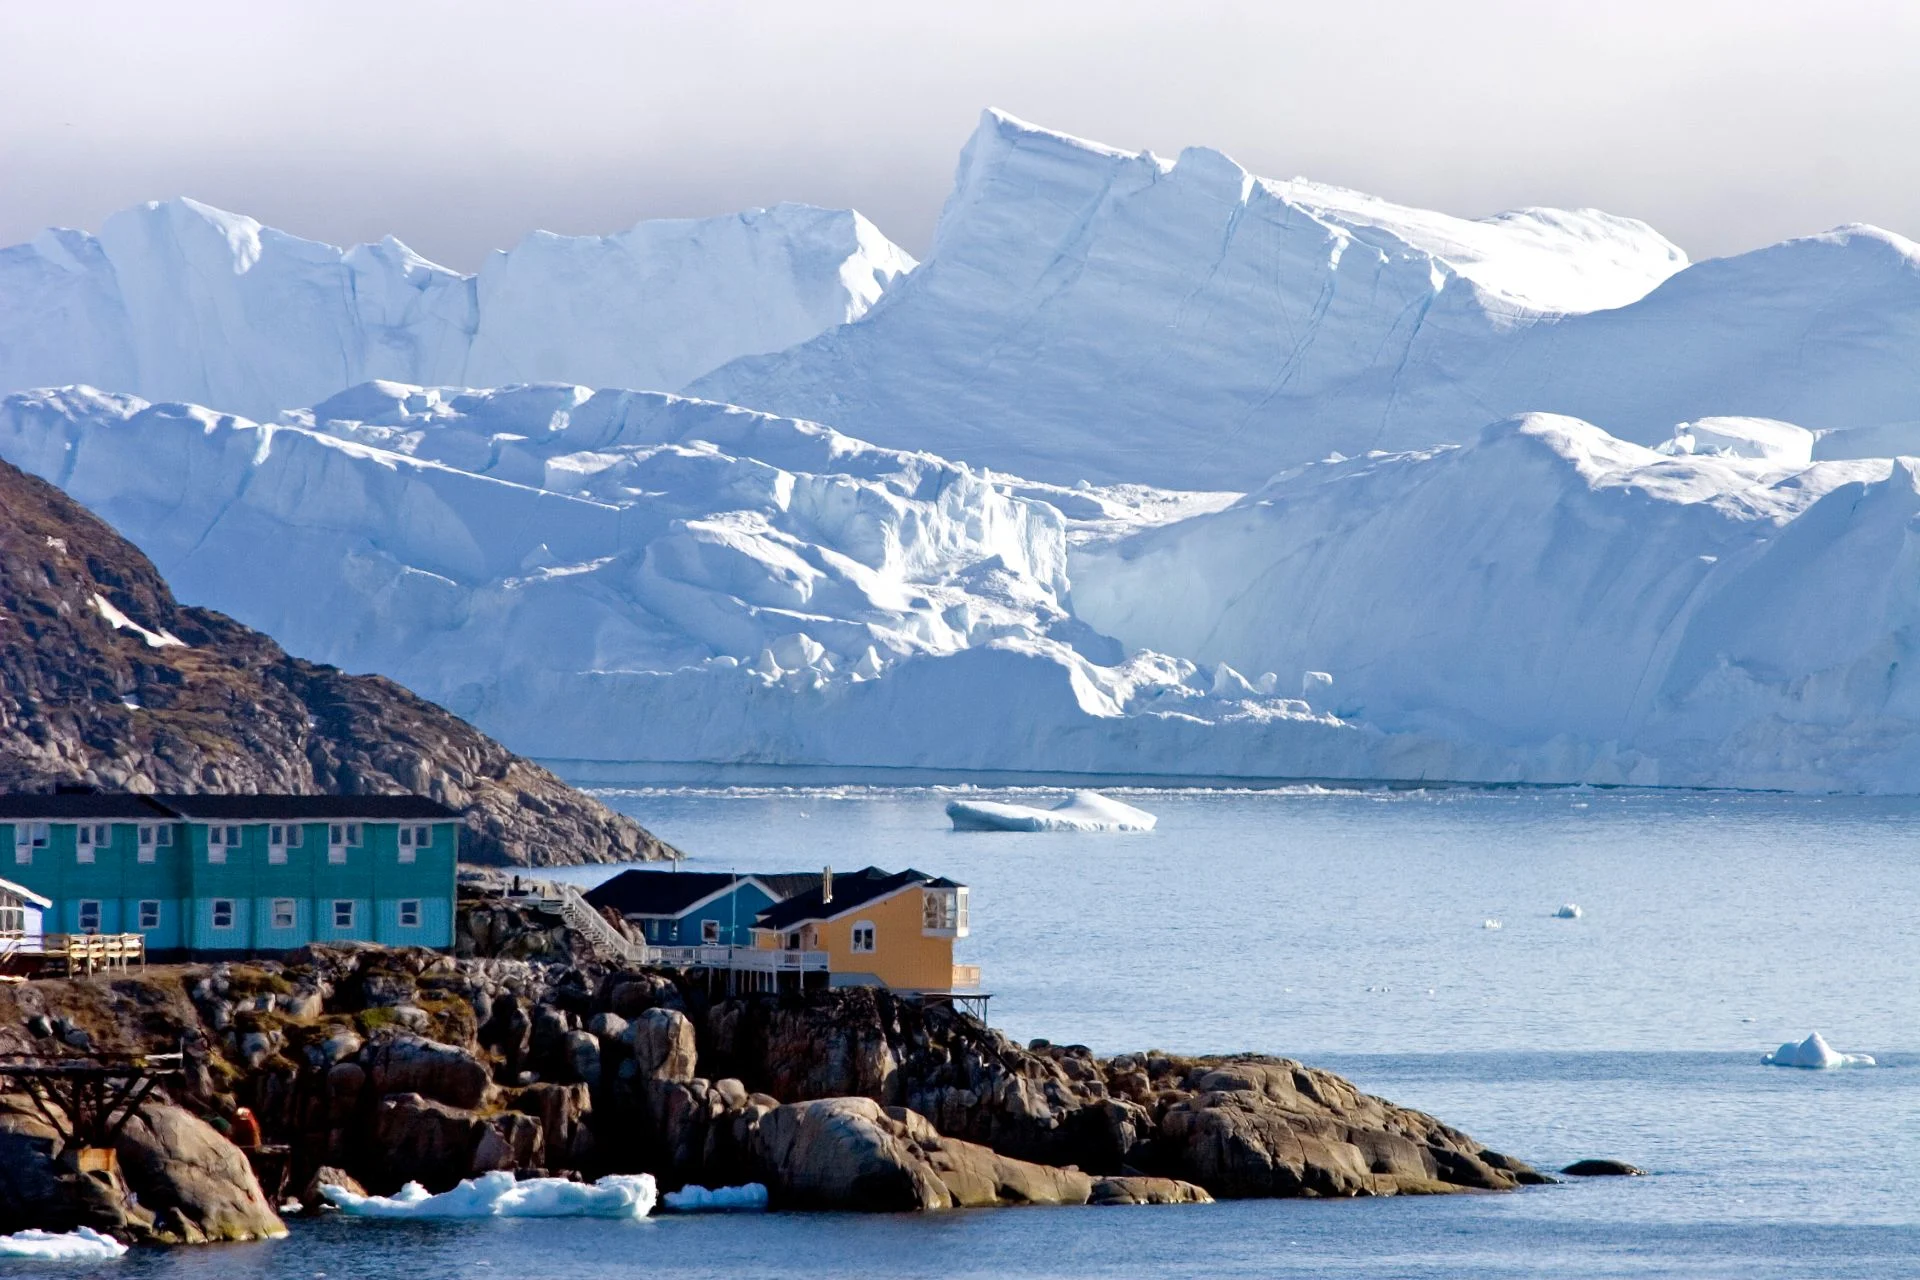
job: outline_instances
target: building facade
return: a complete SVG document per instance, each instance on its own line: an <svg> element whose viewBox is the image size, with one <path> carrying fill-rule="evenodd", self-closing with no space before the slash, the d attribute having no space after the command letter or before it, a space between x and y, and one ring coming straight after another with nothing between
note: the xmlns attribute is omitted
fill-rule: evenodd
<svg viewBox="0 0 1920 1280"><path fill-rule="evenodd" d="M760 914L754 929L755 947L761 951L823 954L832 986L883 986L896 991L926 995L976 995L980 985L979 967L954 963L955 941L970 934L969 890L961 883L912 870L890 873L872 867L836 878L829 871L818 886L790 897Z"/></svg>
<svg viewBox="0 0 1920 1280"><path fill-rule="evenodd" d="M362 941L441 948L451 946L460 816L436 802L416 796L327 796L58 794L0 796L0 873L51 900L43 919L46 934L141 933L150 954L238 955L288 950L313 942Z"/></svg>

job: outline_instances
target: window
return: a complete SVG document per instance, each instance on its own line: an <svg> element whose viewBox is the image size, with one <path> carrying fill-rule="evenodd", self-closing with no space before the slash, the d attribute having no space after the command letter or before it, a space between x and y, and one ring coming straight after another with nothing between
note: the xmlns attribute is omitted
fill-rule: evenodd
<svg viewBox="0 0 1920 1280"><path fill-rule="evenodd" d="M173 836L173 830L171 826L161 826L154 829L155 835L155 842L158 846L169 847L174 843Z"/></svg>
<svg viewBox="0 0 1920 1280"><path fill-rule="evenodd" d="M139 929L144 931L157 929L160 925L161 905L158 900L141 900L138 905L138 915Z"/></svg>
<svg viewBox="0 0 1920 1280"><path fill-rule="evenodd" d="M336 929L350 929L354 928L355 912L355 903L351 900L335 900L332 905L332 912L333 924Z"/></svg>
<svg viewBox="0 0 1920 1280"><path fill-rule="evenodd" d="M923 891L923 931L930 934L950 934L965 936L968 930L968 890L962 887L948 888L930 888Z"/></svg>
<svg viewBox="0 0 1920 1280"><path fill-rule="evenodd" d="M207 861L211 865L225 864L227 860L223 828L215 826L208 829Z"/></svg>
<svg viewBox="0 0 1920 1280"><path fill-rule="evenodd" d="M303 827L298 824L290 824L285 827L285 845L290 848L297 848L302 846L303 840Z"/></svg>
<svg viewBox="0 0 1920 1280"><path fill-rule="evenodd" d="M718 920L703 920L701 927L702 942L706 944L717 944L720 940L720 926Z"/></svg>
<svg viewBox="0 0 1920 1280"><path fill-rule="evenodd" d="M398 828L398 846L397 861L402 864L412 864L416 862L418 850L415 843L416 828L403 825Z"/></svg>
<svg viewBox="0 0 1920 1280"><path fill-rule="evenodd" d="M338 865L347 863L346 850L348 846L359 846L361 842L361 828L359 823L334 823L329 825L329 863Z"/></svg>
<svg viewBox="0 0 1920 1280"><path fill-rule="evenodd" d="M111 841L110 827L106 824L80 825L77 831L76 839L77 847L89 850L110 845ZM80 860L90 863L93 859L90 852L88 856Z"/></svg>
<svg viewBox="0 0 1920 1280"><path fill-rule="evenodd" d="M138 863L151 864L156 860L155 852L156 836L165 837L157 843L171 843L170 829L160 828L157 834L154 825L142 824L137 827L136 844L136 856Z"/></svg>
<svg viewBox="0 0 1920 1280"><path fill-rule="evenodd" d="M84 934L95 934L101 931L101 903L97 900L81 900L78 904L78 931Z"/></svg>
<svg viewBox="0 0 1920 1280"><path fill-rule="evenodd" d="M21 865L30 865L33 860L33 849L46 847L48 843L48 826L44 823L18 824L15 829L15 863Z"/></svg>
<svg viewBox="0 0 1920 1280"><path fill-rule="evenodd" d="M851 950L856 953L871 953L875 951L876 931L874 924L868 921L860 921L853 926L851 938Z"/></svg>
<svg viewBox="0 0 1920 1280"><path fill-rule="evenodd" d="M399 843L401 848L423 848L431 844L431 832L429 826L419 825L417 826L401 826L399 833Z"/></svg>
<svg viewBox="0 0 1920 1280"><path fill-rule="evenodd" d="M271 927L276 930L292 930L296 924L296 904L294 899L282 898L272 900L271 911Z"/></svg>
<svg viewBox="0 0 1920 1280"><path fill-rule="evenodd" d="M211 904L211 927L218 930L232 929L234 923L234 901L229 899L214 899Z"/></svg>
<svg viewBox="0 0 1920 1280"><path fill-rule="evenodd" d="M414 899L400 901L398 905L398 923L401 928L417 928L420 923L420 900Z"/></svg>
<svg viewBox="0 0 1920 1280"><path fill-rule="evenodd" d="M95 850L90 839L90 829L83 825L78 832L76 847L76 864L86 865L95 863Z"/></svg>

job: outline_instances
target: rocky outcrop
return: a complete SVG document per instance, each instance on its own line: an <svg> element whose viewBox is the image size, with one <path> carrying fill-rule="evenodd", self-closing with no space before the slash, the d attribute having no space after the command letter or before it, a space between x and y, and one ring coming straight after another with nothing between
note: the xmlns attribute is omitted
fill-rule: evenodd
<svg viewBox="0 0 1920 1280"><path fill-rule="evenodd" d="M454 1108L472 1109L480 1105L491 1083L491 1071L471 1053L457 1046L438 1043L416 1034L406 1033L388 1036L366 1050L359 1065L369 1087L381 1096L414 1092Z"/></svg>
<svg viewBox="0 0 1920 1280"><path fill-rule="evenodd" d="M1093 1184L1086 1174L1010 1159L982 1146L940 1136L925 1118L902 1108L884 1109L867 1098L833 1098L776 1107L756 1119L750 1147L754 1167L776 1207L897 1211L1022 1204L1086 1204Z"/></svg>
<svg viewBox="0 0 1920 1280"><path fill-rule="evenodd" d="M1112 1176L1097 1179L1093 1182L1090 1203L1096 1205L1148 1205L1212 1203L1214 1198L1202 1187L1175 1179L1146 1176Z"/></svg>
<svg viewBox="0 0 1920 1280"><path fill-rule="evenodd" d="M115 1145L122 1175L144 1208L155 1215L154 1237L164 1243L196 1243L277 1238L287 1231L266 1199L245 1155L206 1122L175 1105L150 1102L124 1127Z"/></svg>
<svg viewBox="0 0 1920 1280"><path fill-rule="evenodd" d="M270 639L218 613L180 605L147 558L111 528L50 485L0 461L0 648L0 786L13 791L51 790L58 783L88 783L112 790L324 794L421 793L465 812L460 854L464 861L521 864L636 860L671 854L655 837L445 711L384 678L352 675L288 655Z"/></svg>

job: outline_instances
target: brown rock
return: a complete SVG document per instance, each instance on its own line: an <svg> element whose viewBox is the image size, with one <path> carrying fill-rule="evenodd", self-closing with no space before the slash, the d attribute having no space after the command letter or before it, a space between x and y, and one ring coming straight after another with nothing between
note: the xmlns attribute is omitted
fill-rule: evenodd
<svg viewBox="0 0 1920 1280"><path fill-rule="evenodd" d="M328 1201L322 1190L326 1186L334 1186L356 1195L367 1195L365 1188L348 1172L335 1166L323 1165L316 1170L302 1189L298 1197L304 1211L309 1214L317 1213Z"/></svg>
<svg viewBox="0 0 1920 1280"><path fill-rule="evenodd" d="M379 1105L374 1125L374 1145L379 1154L377 1165L362 1169L363 1180L381 1191L390 1191L409 1181L418 1181L433 1192L445 1191L473 1173L482 1142L492 1139L482 1164L489 1168L509 1166L500 1162L503 1151L509 1159L512 1151L492 1126L470 1113L410 1092L388 1095Z"/></svg>
<svg viewBox="0 0 1920 1280"><path fill-rule="evenodd" d="M433 1041L414 1034L399 1034L377 1041L362 1052L369 1082L377 1095L416 1093L456 1108L470 1109L481 1104L491 1080L487 1067L465 1049Z"/></svg>
<svg viewBox="0 0 1920 1280"><path fill-rule="evenodd" d="M115 1145L122 1174L142 1204L185 1241L195 1234L206 1240L240 1241L282 1237L287 1231L266 1199L244 1153L202 1120L175 1106L149 1101L122 1130Z"/></svg>
<svg viewBox="0 0 1920 1280"><path fill-rule="evenodd" d="M674 1009L655 1007L642 1011L624 1034L630 1046L636 1075L643 1080L685 1082L694 1079L697 1063L695 1029L684 1013Z"/></svg>
<svg viewBox="0 0 1920 1280"><path fill-rule="evenodd" d="M1147 1205L1213 1203L1213 1197L1204 1189L1192 1183L1168 1178L1141 1176L1112 1176L1096 1179L1093 1183L1089 1203L1096 1205Z"/></svg>

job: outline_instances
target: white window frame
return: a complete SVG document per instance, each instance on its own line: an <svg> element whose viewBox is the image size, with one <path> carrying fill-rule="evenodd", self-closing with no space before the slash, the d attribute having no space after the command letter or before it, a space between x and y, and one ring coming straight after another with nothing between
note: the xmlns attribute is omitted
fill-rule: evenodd
<svg viewBox="0 0 1920 1280"><path fill-rule="evenodd" d="M415 839L418 829L410 825L403 824L397 827L397 861L401 864L413 864L417 862L418 847Z"/></svg>
<svg viewBox="0 0 1920 1280"><path fill-rule="evenodd" d="M345 900L337 899L332 901L331 912L332 928L337 929L354 929L357 915L357 905L354 900ZM342 917L344 907L344 921Z"/></svg>
<svg viewBox="0 0 1920 1280"><path fill-rule="evenodd" d="M210 902L210 916L211 928L223 931L231 930L236 927L237 916L234 899L218 898ZM226 918L226 924L220 922L223 913Z"/></svg>
<svg viewBox="0 0 1920 1280"><path fill-rule="evenodd" d="M75 855L76 865L94 865L96 861L94 848L90 840L90 828L83 824L78 829L76 837Z"/></svg>
<svg viewBox="0 0 1920 1280"><path fill-rule="evenodd" d="M49 846L50 840L50 827L48 823L42 822L30 823L28 827L30 846L36 848L45 848Z"/></svg>
<svg viewBox="0 0 1920 1280"><path fill-rule="evenodd" d="M420 928L422 903L420 899L403 899L398 902L397 919L399 928Z"/></svg>
<svg viewBox="0 0 1920 1280"><path fill-rule="evenodd" d="M277 930L289 930L297 927L297 901L291 898L272 899L270 907L270 928Z"/></svg>
<svg viewBox="0 0 1920 1280"><path fill-rule="evenodd" d="M220 826L209 826L207 841L207 860L209 865L224 865L227 861L227 852L222 838L223 832Z"/></svg>
<svg viewBox="0 0 1920 1280"><path fill-rule="evenodd" d="M154 844L159 847L170 847L174 844L173 833L173 828L171 824L160 824L150 829L154 832Z"/></svg>
<svg viewBox="0 0 1920 1280"><path fill-rule="evenodd" d="M704 919L701 923L701 940L703 945L717 945L720 941L720 923L718 919Z"/></svg>
<svg viewBox="0 0 1920 1280"><path fill-rule="evenodd" d="M152 864L156 862L156 847L158 843L158 832L169 831L168 843L170 844L170 829L162 827L158 828L150 824L141 824L137 826L136 841L136 861L141 864Z"/></svg>
<svg viewBox="0 0 1920 1280"><path fill-rule="evenodd" d="M162 909L160 900L140 900L138 904L138 912L139 930L144 931L158 929L161 923Z"/></svg>
<svg viewBox="0 0 1920 1280"><path fill-rule="evenodd" d="M856 954L874 954L877 948L877 928L872 920L859 920L854 923L850 932L850 951Z"/></svg>
<svg viewBox="0 0 1920 1280"><path fill-rule="evenodd" d="M97 934L102 931L103 919L103 906L101 900L89 899L82 899L77 902L76 919L76 931L82 934ZM91 925L86 922L89 914L93 917Z"/></svg>

